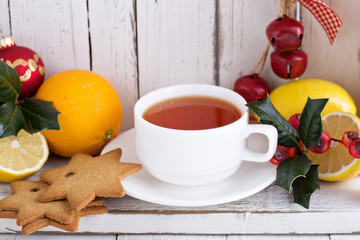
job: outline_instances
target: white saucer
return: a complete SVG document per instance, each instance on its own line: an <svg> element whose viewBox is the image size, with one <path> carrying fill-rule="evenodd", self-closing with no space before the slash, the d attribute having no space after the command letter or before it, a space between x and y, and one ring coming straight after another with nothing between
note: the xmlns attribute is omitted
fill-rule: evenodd
<svg viewBox="0 0 360 240"><path fill-rule="evenodd" d="M196 187L186 187L169 184L161 181L151 175L144 169L137 173L121 180L123 186L127 194L136 198L153 203L174 206L205 206L226 203L244 198L254 194L262 190L271 184L276 179L276 167L269 162L265 163L256 163L244 161L238 171L228 178L220 182L204 186ZM106 145L101 154L108 152L116 148L120 148L124 151L121 158L121 162L141 163L136 156L135 145L135 130L131 129L118 136ZM258 141L257 145L262 145Z"/></svg>

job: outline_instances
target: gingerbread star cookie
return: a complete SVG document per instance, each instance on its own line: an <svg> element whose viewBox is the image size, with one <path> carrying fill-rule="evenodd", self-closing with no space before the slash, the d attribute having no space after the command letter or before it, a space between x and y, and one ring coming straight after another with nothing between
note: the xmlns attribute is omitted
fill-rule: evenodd
<svg viewBox="0 0 360 240"><path fill-rule="evenodd" d="M62 167L46 171L40 174L40 179L50 184L51 184L45 191L41 193L38 200L41 202L45 202L62 199L67 199L72 210L78 211L84 207L97 196L102 197L121 197L125 195L125 192L120 180L138 172L142 169L142 164L126 163L119 162L123 151L118 148L102 155L95 157L81 153L75 154L70 160L67 166Z"/></svg>
<svg viewBox="0 0 360 240"><path fill-rule="evenodd" d="M72 222L74 217L74 213L71 209L69 204L66 200L43 203L38 202L38 197L48 188L49 184L45 182L41 181L34 182L30 181L17 181L11 183L10 186L12 190L13 194L1 200L0 201L0 210L14 211L18 212L17 217L17 225L21 226L34 221L41 218L45 217L56 220L56 221L67 224Z"/></svg>
<svg viewBox="0 0 360 240"><path fill-rule="evenodd" d="M13 219L17 219L18 215L18 211L14 210L1 210L0 213L0 218L6 218ZM87 207L83 209L79 212L81 213L84 210L88 208L96 207L100 207L103 206L103 199L99 198L96 198L86 206ZM46 218L45 216L40 219L45 218ZM41 205L45 203L41 203ZM88 211L89 210L85 211L88 212Z"/></svg>
<svg viewBox="0 0 360 240"><path fill-rule="evenodd" d="M76 232L78 229L80 218L86 216L103 214L107 212L107 208L104 206L102 206L102 201L93 201L86 207L79 212L76 213L71 223L67 224L63 224L59 222L52 219L46 217L38 219L22 226L22 235L28 235L34 232L44 228L48 226L52 226L69 232ZM7 218L16 219L18 216L18 212L12 211L0 211L0 218Z"/></svg>
<svg viewBox="0 0 360 240"><path fill-rule="evenodd" d="M22 228L22 234L24 235L28 235L34 232L44 228L48 226L52 226L69 232L76 232L78 229L80 218L86 216L103 214L107 212L107 208L104 206L95 206L93 207L86 207L76 214L72 222L68 224L63 224L54 220L47 218L43 218L25 225Z"/></svg>

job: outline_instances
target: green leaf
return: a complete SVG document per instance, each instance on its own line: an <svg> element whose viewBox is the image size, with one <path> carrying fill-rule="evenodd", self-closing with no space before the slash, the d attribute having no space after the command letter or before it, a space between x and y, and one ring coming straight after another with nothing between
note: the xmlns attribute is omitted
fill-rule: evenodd
<svg viewBox="0 0 360 240"><path fill-rule="evenodd" d="M276 181L275 179L274 185L278 186L284 189L290 193L291 189L291 186L294 180L299 177L304 177L308 172L312 164L312 162L308 159L306 155L303 154L303 155L291 157L286 159L278 165L277 170Z"/></svg>
<svg viewBox="0 0 360 240"><path fill-rule="evenodd" d="M54 108L51 102L49 102L33 98L28 98L24 100L21 106L23 112L26 119L25 120L24 129L29 132L32 133L38 132L42 130L47 129L59 130L60 128L58 120L58 116L59 112Z"/></svg>
<svg viewBox="0 0 360 240"><path fill-rule="evenodd" d="M268 95L265 100L246 104L247 106L259 116L260 120L259 122L263 124L269 124L273 126L277 129L278 133L278 144L287 147L295 147L300 146L300 137L298 133L294 127L275 109L270 100Z"/></svg>
<svg viewBox="0 0 360 240"><path fill-rule="evenodd" d="M12 68L2 61L0 59L0 102L16 102L20 92L21 88L21 82L19 77L16 71Z"/></svg>
<svg viewBox="0 0 360 240"><path fill-rule="evenodd" d="M21 110L17 105L11 102L8 102L1 105L0 106L0 138L6 137L9 136L17 136L18 133L22 128L24 124L24 116Z"/></svg>
<svg viewBox="0 0 360 240"><path fill-rule="evenodd" d="M323 131L322 124L321 113L329 99L311 99L309 96L301 115L299 126L299 132L300 138L305 146L305 147L309 148L318 145Z"/></svg>
<svg viewBox="0 0 360 240"><path fill-rule="evenodd" d="M300 177L295 180L292 185L293 190L294 202L308 209L309 208L310 200L311 195L318 189L320 189L320 187L318 179L318 169L319 165L312 165L309 170L305 177Z"/></svg>

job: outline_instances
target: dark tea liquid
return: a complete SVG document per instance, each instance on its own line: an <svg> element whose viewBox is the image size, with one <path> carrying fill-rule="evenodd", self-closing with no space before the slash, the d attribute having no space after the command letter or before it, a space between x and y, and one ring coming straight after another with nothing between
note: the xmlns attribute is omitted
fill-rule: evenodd
<svg viewBox="0 0 360 240"><path fill-rule="evenodd" d="M216 98L197 96L174 98L156 104L151 107L144 113L143 118L149 122L159 126L173 129L186 130L200 130L220 127L231 123L237 120L241 117L241 114L237 108L230 103Z"/></svg>

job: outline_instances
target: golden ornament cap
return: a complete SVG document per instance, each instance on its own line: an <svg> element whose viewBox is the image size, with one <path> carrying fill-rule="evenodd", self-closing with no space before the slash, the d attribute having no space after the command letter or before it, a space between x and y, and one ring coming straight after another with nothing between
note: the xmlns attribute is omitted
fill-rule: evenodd
<svg viewBox="0 0 360 240"><path fill-rule="evenodd" d="M13 36L8 36L10 37L7 37L0 39L0 50L3 49L10 47L14 45L15 45L15 41Z"/></svg>

